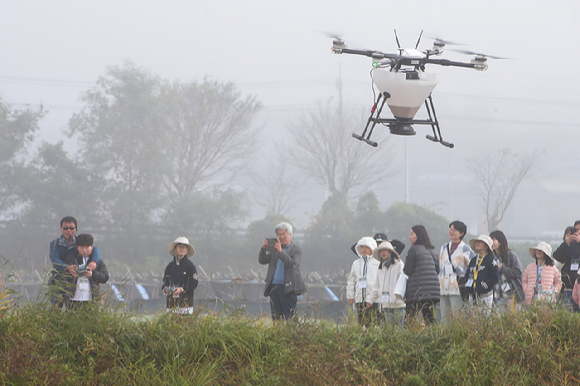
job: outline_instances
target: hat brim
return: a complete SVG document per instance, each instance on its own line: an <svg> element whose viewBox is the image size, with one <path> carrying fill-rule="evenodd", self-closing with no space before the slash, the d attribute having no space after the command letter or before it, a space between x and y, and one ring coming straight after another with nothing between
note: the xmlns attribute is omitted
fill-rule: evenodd
<svg viewBox="0 0 580 386"><path fill-rule="evenodd" d="M544 250L536 247L530 247L529 250L530 255L535 259L536 259L535 251L537 250L542 251L547 258L551 260L552 260L552 258L550 254Z"/></svg>
<svg viewBox="0 0 580 386"><path fill-rule="evenodd" d="M472 239L469 241L469 245L472 250L474 251L476 250L475 247L476 242L479 241L483 242L484 244L488 246L489 250L492 251L492 245L491 245L487 242L484 240L478 238L476 239Z"/></svg>
<svg viewBox="0 0 580 386"><path fill-rule="evenodd" d="M186 253L186 257L190 257L194 255L195 251L194 247L188 244L177 242L172 242L169 247L169 252L170 256L175 257L175 246L179 244L186 245L188 246L188 252Z"/></svg>
<svg viewBox="0 0 580 386"><path fill-rule="evenodd" d="M399 259L400 259L400 257L398 253L393 247L389 248L388 246L382 244L378 246L373 250L372 254L375 259L379 261L381 260L380 253L381 250L387 250L391 251L391 255L395 254L394 255ZM383 246L382 248L380 247Z"/></svg>

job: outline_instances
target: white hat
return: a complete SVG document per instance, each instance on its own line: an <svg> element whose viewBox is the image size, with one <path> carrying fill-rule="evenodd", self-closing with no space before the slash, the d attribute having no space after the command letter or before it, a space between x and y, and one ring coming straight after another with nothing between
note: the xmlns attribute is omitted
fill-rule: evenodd
<svg viewBox="0 0 580 386"><path fill-rule="evenodd" d="M476 239L471 239L469 243L471 249L475 251L475 245L477 241L482 241L486 244L487 244L491 252L492 250L493 241L490 236L485 235L481 235Z"/></svg>
<svg viewBox="0 0 580 386"><path fill-rule="evenodd" d="M539 250L545 253L547 257L551 259L552 257L552 249L551 245L545 242L540 242L536 248L532 247L528 249L530 253L534 259L536 258L535 251Z"/></svg>
<svg viewBox="0 0 580 386"><path fill-rule="evenodd" d="M400 258L399 254L396 251L390 242L386 241L383 241L382 243L373 250L373 257L379 261L381 261L380 252L382 250L390 250L392 256L393 254L398 258Z"/></svg>
<svg viewBox="0 0 580 386"><path fill-rule="evenodd" d="M369 247L372 252L377 246L377 244L375 240L371 237L362 237L358 242L355 248L356 251L359 256L362 256L360 249L361 249L361 246L365 246Z"/></svg>
<svg viewBox="0 0 580 386"><path fill-rule="evenodd" d="M179 244L187 245L188 247L188 251L186 254L187 257L191 257L195 252L195 251L194 247L190 244L188 239L185 237L178 237L176 240L169 245L169 254L173 257L175 257L175 246Z"/></svg>

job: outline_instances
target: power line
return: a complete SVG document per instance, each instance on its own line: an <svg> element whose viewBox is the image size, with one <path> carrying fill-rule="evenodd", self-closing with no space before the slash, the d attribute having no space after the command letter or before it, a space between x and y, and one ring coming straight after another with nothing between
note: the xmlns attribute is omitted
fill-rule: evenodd
<svg viewBox="0 0 580 386"><path fill-rule="evenodd" d="M13 76L0 76L0 81L4 83L31 84L29 85L43 85L73 87L79 87L77 88L86 87L91 87L95 85L95 82L91 82L82 80L66 80L62 79L40 78L17 77Z"/></svg>
<svg viewBox="0 0 580 386"><path fill-rule="evenodd" d="M335 78L325 78L321 79L300 79L279 81L243 82L237 83L238 88L274 88L297 87L326 86L333 86L337 83ZM572 106L576 107L580 106L580 102L544 100L521 98L494 97L469 94L449 93L442 93L436 92L436 96L466 99L485 100L512 103L520 103L540 105L556 105L564 107L568 107ZM91 87L95 85L94 81L66 79L44 78L9 76L4 76L0 75L0 82L9 83L74 87ZM355 80L343 79L342 81L343 85L352 87L369 88L370 83Z"/></svg>

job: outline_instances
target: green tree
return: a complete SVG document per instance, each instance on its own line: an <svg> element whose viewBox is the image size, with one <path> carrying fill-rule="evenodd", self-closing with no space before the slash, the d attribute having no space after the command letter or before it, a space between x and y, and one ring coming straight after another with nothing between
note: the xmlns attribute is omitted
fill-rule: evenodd
<svg viewBox="0 0 580 386"><path fill-rule="evenodd" d="M95 181L83 166L70 158L63 148L63 141L53 145L45 142L38 148L38 156L28 165L28 173L29 177L22 181L23 189L22 195L27 203L18 220L28 226L27 237L37 236L41 239L45 237L47 233L55 236L59 233L58 226L60 219L66 215L74 215L81 225L81 229L92 232L101 228L97 216L100 201L98 191L99 181Z"/></svg>
<svg viewBox="0 0 580 386"><path fill-rule="evenodd" d="M174 82L165 90L165 94L158 101L163 112L164 130L166 137L165 146L161 149L164 167L162 175L163 185L168 193L179 196L201 189L229 183L236 176L245 171L255 155L258 144L258 130L252 127L255 116L262 107L254 96L243 97L232 83L222 83L205 79L202 83L194 82L188 83Z"/></svg>
<svg viewBox="0 0 580 386"><path fill-rule="evenodd" d="M373 191L368 191L359 197L355 212L354 225L353 230L357 230L362 235L372 236L378 232L386 232L387 227L386 216L381 210L379 201L376 195Z"/></svg>
<svg viewBox="0 0 580 386"><path fill-rule="evenodd" d="M145 251L138 246L146 246L148 226L152 225L155 212L161 203L160 184L161 146L164 140L163 121L159 113L158 99L166 85L160 78L134 66L129 62L122 67L110 67L105 76L99 78L96 87L86 93L82 99L86 104L82 112L74 115L69 124L70 135L77 135L80 146L79 157L89 171L103 181L101 185L91 187L98 190L103 201L103 221L107 223L112 236L117 240L115 249L126 258L136 258Z"/></svg>
<svg viewBox="0 0 580 386"><path fill-rule="evenodd" d="M340 268L348 269L354 257L350 248L361 236L359 230L353 230L355 215L348 205L346 195L331 196L323 205L319 214L313 218L313 222L310 227L306 230L305 235L306 240L304 248L305 264L309 269L324 270L334 272Z"/></svg>
<svg viewBox="0 0 580 386"><path fill-rule="evenodd" d="M23 186L21 182L27 179L28 172L26 167L29 160L28 148L35 138L35 133L39 128L38 123L44 117L45 113L42 107L35 109L29 108L21 110L13 109L0 98L0 216L7 218L14 218L17 214L17 207L24 203L22 193Z"/></svg>
<svg viewBox="0 0 580 386"><path fill-rule="evenodd" d="M201 262L206 269L224 269L224 262L230 261L227 265L235 266L240 257L238 252L245 241L243 237L239 237L237 231L240 227L241 222L248 216L249 210L247 195L243 192L238 192L232 189L222 190L215 188L210 191L204 192L190 192L174 200L163 217L165 229L163 233L167 235L167 240L172 240L179 236L184 236L188 238L196 250L196 261Z"/></svg>
<svg viewBox="0 0 580 386"><path fill-rule="evenodd" d="M274 230L277 225L282 222L287 222L292 224L292 221L285 217L279 214L274 214L268 213L263 219L257 220L250 223L247 229L246 236L249 242L253 247L255 249L259 248L267 237L277 237ZM293 227L293 233L297 232Z"/></svg>
<svg viewBox="0 0 580 386"><path fill-rule="evenodd" d="M387 223L388 235L390 239L397 239L406 244L406 251L410 245L408 238L412 226L417 225L423 225L427 230L429 237L437 253L441 245L449 241L448 234L448 229L449 221L444 217L430 210L415 204L411 204L399 202L392 205L385 213Z"/></svg>

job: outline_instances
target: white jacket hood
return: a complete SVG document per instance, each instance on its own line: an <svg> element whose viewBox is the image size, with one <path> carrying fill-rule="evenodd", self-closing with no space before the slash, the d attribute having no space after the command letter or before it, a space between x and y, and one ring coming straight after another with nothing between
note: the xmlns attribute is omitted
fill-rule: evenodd
<svg viewBox="0 0 580 386"><path fill-rule="evenodd" d="M361 251L361 246L366 246L370 248L372 255L372 251L376 248L377 248L377 244L375 240L371 237L362 237L358 242L355 248L356 252L357 252L358 256L362 256Z"/></svg>

